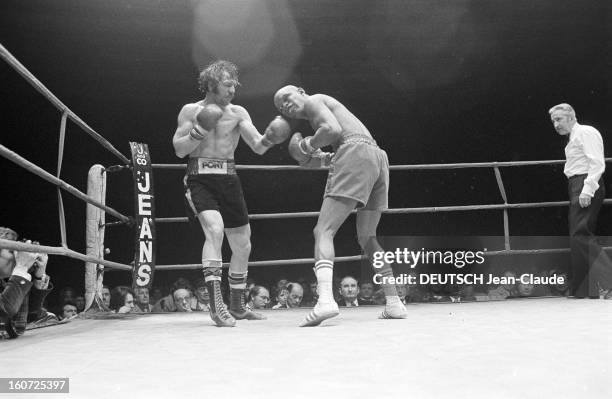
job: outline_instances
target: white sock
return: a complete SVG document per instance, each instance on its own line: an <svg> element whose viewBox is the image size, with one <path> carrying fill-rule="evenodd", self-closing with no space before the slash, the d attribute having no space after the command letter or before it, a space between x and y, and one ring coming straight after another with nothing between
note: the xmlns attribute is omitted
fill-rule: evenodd
<svg viewBox="0 0 612 399"><path fill-rule="evenodd" d="M333 262L329 260L320 260L315 263L314 271L317 278L318 284L317 289L319 297L319 301L324 303L333 302L333 290L332 286L333 278Z"/></svg>

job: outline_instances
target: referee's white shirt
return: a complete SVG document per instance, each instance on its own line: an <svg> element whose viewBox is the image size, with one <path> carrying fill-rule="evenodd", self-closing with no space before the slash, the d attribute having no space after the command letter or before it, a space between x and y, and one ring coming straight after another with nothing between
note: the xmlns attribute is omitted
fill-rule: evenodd
<svg viewBox="0 0 612 399"><path fill-rule="evenodd" d="M591 126L575 123L570 133L569 141L565 148L566 161L564 169L564 173L568 178L577 175L585 174L589 175L585 178L582 193L592 197L599 187L598 182L602 175L605 169L603 142L601 135L598 130Z"/></svg>

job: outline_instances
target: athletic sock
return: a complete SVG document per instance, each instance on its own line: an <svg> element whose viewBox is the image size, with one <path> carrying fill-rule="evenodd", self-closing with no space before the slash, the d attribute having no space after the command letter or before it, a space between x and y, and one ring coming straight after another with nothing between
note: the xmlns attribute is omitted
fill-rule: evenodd
<svg viewBox="0 0 612 399"><path fill-rule="evenodd" d="M203 272L205 280L205 282L216 281L221 281L222 271L222 260L210 259L202 259Z"/></svg>
<svg viewBox="0 0 612 399"><path fill-rule="evenodd" d="M333 261L323 259L316 262L314 269L316 277L317 277L318 285L317 289L319 297L319 302L334 302L333 297L333 289L332 285L333 281Z"/></svg>
<svg viewBox="0 0 612 399"><path fill-rule="evenodd" d="M230 271L228 276L229 284L230 288L235 289L242 289L242 290L246 289L247 273L248 272L244 272L240 273Z"/></svg>

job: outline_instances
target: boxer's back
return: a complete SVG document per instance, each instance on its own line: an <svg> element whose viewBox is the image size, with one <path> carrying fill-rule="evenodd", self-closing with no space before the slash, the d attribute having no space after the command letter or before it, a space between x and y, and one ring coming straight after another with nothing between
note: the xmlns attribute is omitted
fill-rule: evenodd
<svg viewBox="0 0 612 399"><path fill-rule="evenodd" d="M330 110L338 121L342 128L342 137L359 134L372 138L372 135L364 124L340 102L332 97L325 95L321 95L325 104Z"/></svg>

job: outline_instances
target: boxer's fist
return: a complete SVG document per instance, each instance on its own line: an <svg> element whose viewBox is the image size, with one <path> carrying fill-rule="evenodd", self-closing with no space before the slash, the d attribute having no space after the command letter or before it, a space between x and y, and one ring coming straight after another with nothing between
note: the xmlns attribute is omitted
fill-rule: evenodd
<svg viewBox="0 0 612 399"><path fill-rule="evenodd" d="M208 104L203 107L198 113L196 117L197 124L205 130L208 131L214 129L217 123L223 114L223 110L215 104Z"/></svg>
<svg viewBox="0 0 612 399"><path fill-rule="evenodd" d="M289 122L284 117L280 116L276 116L275 119L270 122L265 131L264 136L264 145L269 146L281 143L288 139L291 132L291 127Z"/></svg>
<svg viewBox="0 0 612 399"><path fill-rule="evenodd" d="M190 132L191 137L196 140L203 140L206 136L207 132L215 128L217 123L223 114L223 110L218 106L214 104L208 104L201 109L196 116L196 120L193 128Z"/></svg>
<svg viewBox="0 0 612 399"><path fill-rule="evenodd" d="M334 155L334 153L324 152L317 148L310 156L309 160L299 166L306 168L317 168L329 166Z"/></svg>
<svg viewBox="0 0 612 399"><path fill-rule="evenodd" d="M309 161L310 160L310 156L304 153L300 148L300 142L304 139L300 132L295 132L292 136L289 142L288 149L289 153L293 159L297 161L301 165Z"/></svg>
<svg viewBox="0 0 612 399"><path fill-rule="evenodd" d="M334 155L333 153L324 152L319 149L316 150L310 154L305 154L303 150L300 147L300 143L304 140L302 136L298 131L291 137L288 148L289 152L293 159L295 159L301 167L308 168L318 168L324 166L329 166Z"/></svg>

